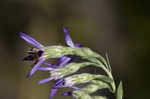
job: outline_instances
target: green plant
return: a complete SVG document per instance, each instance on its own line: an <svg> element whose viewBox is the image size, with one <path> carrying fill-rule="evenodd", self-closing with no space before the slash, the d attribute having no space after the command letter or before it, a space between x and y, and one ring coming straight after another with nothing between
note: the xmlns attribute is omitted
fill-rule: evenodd
<svg viewBox="0 0 150 99"><path fill-rule="evenodd" d="M52 99L54 95L58 90L60 88L68 87L73 88L73 90L69 92L63 93L62 96L66 96L71 95L76 99L107 99L107 97L98 95L99 96L90 95L98 90L105 89L107 89L112 93L116 95L116 99L122 99L123 95L123 90L122 83L121 81L119 85L116 89L116 85L112 74L112 70L109 61L109 59L107 53L105 58L103 57L99 54L86 47L82 47L82 45L77 43L78 44L74 44L70 37L68 33L68 29L64 27L63 28L63 29L65 33L65 40L67 44L70 47L62 46L44 46L35 40L31 37L21 32L19 36L28 42L28 43L32 44L35 48L29 51L28 52L29 56L25 57L24 60L31 61L35 62L35 66L33 67L28 75L28 77L32 76L37 70L47 71L50 73L50 77L49 77L38 82L36 83L38 84L42 84L48 82L52 80L56 80L56 82L53 86L50 96L50 99ZM88 66L93 66L98 67L103 70L106 74L107 75L86 73L76 74L76 72L80 69L85 67ZM58 66L45 62L45 60L47 60L51 58L57 58L58 60ZM79 58L83 60L80 62L74 62L72 56L76 56L81 57ZM86 86L80 87L77 85L84 85ZM45 64L45 66L41 65Z"/></svg>

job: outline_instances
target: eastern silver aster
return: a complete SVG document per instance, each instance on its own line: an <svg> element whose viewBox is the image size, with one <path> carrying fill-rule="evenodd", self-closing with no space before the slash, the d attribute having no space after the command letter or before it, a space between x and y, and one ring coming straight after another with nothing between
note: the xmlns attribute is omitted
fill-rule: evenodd
<svg viewBox="0 0 150 99"><path fill-rule="evenodd" d="M108 99L107 96L103 95L91 95L99 90L106 89L108 89L110 93L114 94L116 97L116 99L122 99L123 95L123 88L122 83L121 81L119 85L116 89L116 85L112 74L112 71L108 57L107 53L106 56L107 57L103 57L99 54L86 47L84 47L79 43L74 43L69 35L68 30L69 29L63 26L62 29L64 31L65 35L65 41L68 46L55 45L53 46L44 46L34 39L26 34L22 32L19 33L20 37L30 44L35 48L30 49L32 50L27 51L28 55L22 60L27 61L31 61L35 64L27 76L27 77L31 77L37 70L44 71L48 72L50 75L49 77L39 81L37 84L42 84L52 81L50 80L54 80L57 82L53 84L49 98L52 99L58 90L58 89L63 88L72 88L72 91L66 92L61 95L64 96L71 96L75 99ZM87 66L94 66L99 68L103 70L106 74L106 75L97 74L83 73L76 74L77 71L82 68L86 67ZM52 58L58 59L58 65L51 64L50 62L45 62ZM79 56L82 61L78 62L74 62L73 60L74 58L70 56ZM80 85L85 85L81 87Z"/></svg>

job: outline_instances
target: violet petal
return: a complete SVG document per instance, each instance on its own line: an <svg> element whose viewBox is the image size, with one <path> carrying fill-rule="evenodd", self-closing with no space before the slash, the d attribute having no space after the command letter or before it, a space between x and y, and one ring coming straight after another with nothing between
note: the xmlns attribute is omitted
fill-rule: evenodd
<svg viewBox="0 0 150 99"><path fill-rule="evenodd" d="M56 77L53 76L51 77L49 77L38 82L36 83L38 84L42 84L50 81L54 79Z"/></svg>
<svg viewBox="0 0 150 99"><path fill-rule="evenodd" d="M39 67L38 70L46 71L50 71L55 69L56 68L46 67Z"/></svg>
<svg viewBox="0 0 150 99"><path fill-rule="evenodd" d="M70 87L76 90L80 90L80 88L76 86L72 86Z"/></svg>
<svg viewBox="0 0 150 99"><path fill-rule="evenodd" d="M58 59L59 63L60 63L65 60L67 56L63 56L59 58Z"/></svg>
<svg viewBox="0 0 150 99"><path fill-rule="evenodd" d="M59 64L59 68L64 66L72 59L69 57L67 57Z"/></svg>
<svg viewBox="0 0 150 99"><path fill-rule="evenodd" d="M58 89L53 88L51 91L49 98L52 99L54 95L55 95L58 90Z"/></svg>
<svg viewBox="0 0 150 99"><path fill-rule="evenodd" d="M68 29L63 26L62 28L65 33L65 40L68 46L72 47L76 47L75 46L71 38L68 33Z"/></svg>
<svg viewBox="0 0 150 99"><path fill-rule="evenodd" d="M19 34L22 39L23 39L37 48L42 49L43 49L43 45L41 44L37 41L31 37L22 32L19 33Z"/></svg>
<svg viewBox="0 0 150 99"><path fill-rule="evenodd" d="M40 58L36 65L33 67L28 76L30 77L31 76L37 71L40 66L44 61L45 59L44 58Z"/></svg>
<svg viewBox="0 0 150 99"><path fill-rule="evenodd" d="M47 62L42 63L48 66L52 66L52 64Z"/></svg>
<svg viewBox="0 0 150 99"><path fill-rule="evenodd" d="M52 64L47 62L44 62L42 63L51 68L56 68L54 69L58 68L58 67Z"/></svg>

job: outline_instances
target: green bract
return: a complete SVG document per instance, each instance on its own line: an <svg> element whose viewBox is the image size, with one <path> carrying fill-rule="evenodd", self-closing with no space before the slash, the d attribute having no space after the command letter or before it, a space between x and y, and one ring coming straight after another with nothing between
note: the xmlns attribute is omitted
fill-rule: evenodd
<svg viewBox="0 0 150 99"><path fill-rule="evenodd" d="M43 57L46 57L47 59L50 58L57 58L61 57L65 55L74 55L79 56L83 58L87 58L98 57L96 58L101 57L99 55L88 48L83 47L81 48L74 47L72 48L73 47L58 46L47 46L49 47L44 47L43 49L45 53L44 53Z"/></svg>
<svg viewBox="0 0 150 99"><path fill-rule="evenodd" d="M81 63L72 63L68 64L64 67L62 68L56 69L50 72L51 76L57 76L56 79L59 79L63 77L71 74L77 72L80 68L93 64L93 63L88 62L85 62Z"/></svg>
<svg viewBox="0 0 150 99"><path fill-rule="evenodd" d="M121 81L120 83L117 90L117 94L116 95L117 99L122 99L123 97L123 86Z"/></svg>
<svg viewBox="0 0 150 99"><path fill-rule="evenodd" d="M75 50L69 47L61 46L47 46L49 47L44 47L44 50L45 54L44 52L43 57L47 58L45 59L52 58L57 58L61 57L65 55L73 55L73 53L74 55L73 50Z"/></svg>
<svg viewBox="0 0 150 99"><path fill-rule="evenodd" d="M47 58L57 58L68 55L73 55L81 57L82 59L86 59L87 61L80 63L70 63L65 66L61 68L56 69L52 71L50 71L50 76L55 76L55 80L59 79L64 78L66 86L68 85L69 86L77 85L86 83L90 83L90 84L80 89L82 90L78 91L73 91L73 96L77 98L78 99L107 99L107 97L98 96L92 97L89 94L101 89L108 88L110 92L114 93L115 95L116 91L116 87L115 82L112 75L112 71L110 65L107 53L106 55L106 59L97 53L92 51L91 49L84 47L80 48L74 47L56 46L50 46L48 47L44 47L44 52L43 57ZM83 68L90 65L91 66L95 66L100 68L106 72L107 76L103 75L90 74L88 73L75 74L71 76L68 75L75 73L81 68ZM120 85L117 90L117 99L121 99L122 95L121 85ZM67 76L69 77L66 77Z"/></svg>

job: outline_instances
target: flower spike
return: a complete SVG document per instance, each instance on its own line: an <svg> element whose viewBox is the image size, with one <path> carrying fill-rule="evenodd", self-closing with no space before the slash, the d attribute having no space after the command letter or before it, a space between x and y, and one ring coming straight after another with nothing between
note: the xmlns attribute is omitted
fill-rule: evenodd
<svg viewBox="0 0 150 99"><path fill-rule="evenodd" d="M106 59L97 53L91 50L90 48L84 47L79 43L74 43L69 35L68 30L69 29L63 26L62 28L65 34L65 41L67 46L68 44L68 47L60 45L48 46L44 46L31 37L27 35L22 32L19 33L20 37L29 43L36 47L37 48L32 48L31 50L27 51L28 55L23 59L26 61L31 61L35 64L28 75L28 77L32 76L37 70L44 71L50 73L49 77L44 79L37 82L38 85L42 84L52 81L50 80L54 80L57 81L53 84L49 98L52 99L58 90L62 88L72 88L72 90L68 92L63 93L62 96L71 96L76 99L107 99L107 97L105 97L105 94L101 96L96 96L92 93L94 93L98 90L104 89L108 89L111 93L116 94L116 98L118 99L122 99L123 94L122 90L123 90L122 86L122 82L120 85L116 90L116 85L111 71L109 67L109 62L106 56ZM78 72L78 70L88 66L94 66L102 69L107 74L105 75L98 74L84 73ZM57 64L56 62L57 65L49 63L48 59L58 59ZM73 59L77 57L70 57L72 56L79 56L82 60L78 62ZM81 85L85 84L85 86Z"/></svg>
<svg viewBox="0 0 150 99"><path fill-rule="evenodd" d="M31 37L22 32L19 33L20 37L32 45L36 47L36 48L43 49L44 46L37 41Z"/></svg>

